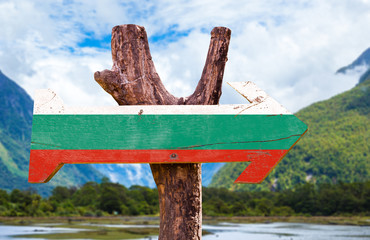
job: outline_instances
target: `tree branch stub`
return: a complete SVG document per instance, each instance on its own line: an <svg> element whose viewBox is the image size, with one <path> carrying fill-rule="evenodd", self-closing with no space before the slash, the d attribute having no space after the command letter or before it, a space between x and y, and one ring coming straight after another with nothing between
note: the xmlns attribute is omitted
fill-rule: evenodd
<svg viewBox="0 0 370 240"><path fill-rule="evenodd" d="M144 27L129 24L116 26L112 30L112 38L111 42L113 66L111 70L107 70L95 72L94 77L100 86L114 98L119 105L209 105L218 104L221 93L223 75L226 62L231 33L230 29L223 27L216 27L212 30L210 43L206 61L201 77L193 94L186 98L175 97L166 90L156 70L150 53L147 35ZM201 163L188 163L186 164L151 164L151 168L159 193L160 215L160 232L159 239L164 240L182 239L187 240L192 239L196 240L201 239L202 209L201 176Z"/></svg>

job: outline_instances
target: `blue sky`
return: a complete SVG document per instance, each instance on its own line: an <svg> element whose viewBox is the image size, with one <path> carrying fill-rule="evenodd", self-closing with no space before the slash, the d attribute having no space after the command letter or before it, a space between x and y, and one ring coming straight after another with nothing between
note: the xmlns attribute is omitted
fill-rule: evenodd
<svg viewBox="0 0 370 240"><path fill-rule="evenodd" d="M217 1L206 0L172 1L115 1L111 0L101 1L94 0L82 1L0 0L0 22L2 29L0 36L0 69L28 91L31 96L36 88L51 88L58 93L68 105L112 105L116 104L108 94L103 91L93 78L93 72L111 68L110 37L111 29L116 25L133 23L144 26L148 34L150 47L156 68L167 89L176 96L188 96L193 92L201 74L207 52L212 28L216 26L226 26L232 30L228 60L225 70L224 81L253 81L290 110L294 112L314 102L325 99L353 87L357 82L359 75L364 68L360 68L346 75L334 75L337 69L352 62L359 54L370 46L370 31L367 31L370 20L370 0L340 0L281 1L265 0L233 1L229 0ZM246 101L224 83L221 103L240 103Z"/></svg>

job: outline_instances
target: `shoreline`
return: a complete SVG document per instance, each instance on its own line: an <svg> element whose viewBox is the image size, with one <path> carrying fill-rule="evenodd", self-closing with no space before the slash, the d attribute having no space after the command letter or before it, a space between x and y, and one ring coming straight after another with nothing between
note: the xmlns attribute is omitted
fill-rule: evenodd
<svg viewBox="0 0 370 240"><path fill-rule="evenodd" d="M343 225L366 226L370 226L370 216L291 216L286 217L278 216L236 216L230 217L216 216L218 217L203 216L203 224L208 225L216 225L220 223L225 222L240 224L257 223L264 223L266 224L276 222L307 223L329 225ZM105 224L154 225L159 225L159 216L104 216L100 217L60 216L53 216L51 217L0 217L0 225L28 225L48 223L56 223L72 225L82 223Z"/></svg>

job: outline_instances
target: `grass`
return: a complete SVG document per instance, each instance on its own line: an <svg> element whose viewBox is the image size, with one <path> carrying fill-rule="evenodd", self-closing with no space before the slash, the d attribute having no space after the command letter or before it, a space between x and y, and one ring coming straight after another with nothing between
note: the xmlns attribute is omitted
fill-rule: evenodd
<svg viewBox="0 0 370 240"><path fill-rule="evenodd" d="M255 216L251 217L203 217L203 223L212 224L216 224L220 222L243 223L263 223L280 222L303 223L321 224L332 225L345 225L366 226L370 226L370 216L360 216L291 216L287 217L275 216L268 217L262 216Z"/></svg>
<svg viewBox="0 0 370 240"><path fill-rule="evenodd" d="M158 228L131 228L99 227L95 227L89 226L87 229L83 226L79 225L79 229L84 229L84 230L72 233L33 234L29 235L21 235L15 236L21 238L30 238L53 239L131 239L148 238L151 236L158 235Z"/></svg>
<svg viewBox="0 0 370 240"><path fill-rule="evenodd" d="M159 217L147 216L140 216L136 217L130 216L126 217L122 216L116 217L0 217L0 224L9 225L39 225L45 223L58 223L58 226L62 226L70 228L79 227L83 224L106 224L137 225L159 225ZM221 217L215 217L203 216L203 224L217 224L221 222L242 223L259 223L282 222L324 224L347 225L370 226L370 216L291 216L287 217L273 216L268 217L266 216Z"/></svg>
<svg viewBox="0 0 370 240"><path fill-rule="evenodd" d="M80 224L114 224L137 225L159 225L159 217L148 217L144 216L136 217L123 217L118 217L0 217L0 223L6 225L37 225L45 223L56 223L68 226L69 227L80 226Z"/></svg>

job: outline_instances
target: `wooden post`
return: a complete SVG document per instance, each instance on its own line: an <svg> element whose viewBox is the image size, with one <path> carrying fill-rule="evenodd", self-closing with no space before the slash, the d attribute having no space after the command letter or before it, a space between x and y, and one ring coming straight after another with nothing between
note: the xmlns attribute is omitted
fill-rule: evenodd
<svg viewBox="0 0 370 240"><path fill-rule="evenodd" d="M177 98L167 91L161 81L155 69L150 52L146 31L140 26L130 24L117 26L112 29L112 38L111 42L113 65L112 69L94 73L94 77L101 87L111 95L119 105L207 105L218 104L221 93L222 82L225 64L227 60L228 49L231 33L230 29L223 27L215 27L211 33L211 40L205 65L199 82L193 94L186 98ZM201 169L201 163L188 163L186 164L154 164L150 165L159 193L160 215L160 231L159 240L192 239L196 240L201 239L202 214Z"/></svg>

